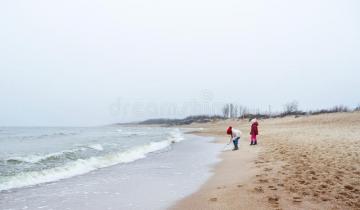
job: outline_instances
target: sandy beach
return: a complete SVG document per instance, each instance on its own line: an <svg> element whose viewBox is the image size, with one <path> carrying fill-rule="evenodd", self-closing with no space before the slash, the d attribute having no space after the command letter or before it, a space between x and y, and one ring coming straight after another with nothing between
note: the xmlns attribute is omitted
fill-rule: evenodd
<svg viewBox="0 0 360 210"><path fill-rule="evenodd" d="M241 130L244 134L240 142L240 151L224 151L221 155L222 161L214 167L214 175L195 193L178 202L172 209L360 209L360 112L353 113L341 113L299 117L291 117L263 120L259 121L260 125L259 145L250 147L248 134L250 129L249 120L221 121L203 124L194 124L189 127L200 127L204 129L195 133L199 135L212 136L217 137L217 143L225 144L228 140L225 134L226 127L230 125Z"/></svg>

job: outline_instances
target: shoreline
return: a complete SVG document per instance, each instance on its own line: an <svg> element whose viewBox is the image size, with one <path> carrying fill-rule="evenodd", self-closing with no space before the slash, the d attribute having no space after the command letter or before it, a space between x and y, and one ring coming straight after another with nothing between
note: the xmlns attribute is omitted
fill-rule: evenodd
<svg viewBox="0 0 360 210"><path fill-rule="evenodd" d="M196 131L191 134L216 137L216 143L227 142L224 129L230 125L241 130L244 134L240 142L239 152L225 151L220 154L221 162L214 166L212 175L198 191L179 201L168 209L302 209L332 209L351 210L360 208L360 112L353 113L340 113L296 118L290 117L265 120L260 121L260 127L259 146L248 146L249 141L246 134L249 129L249 123L245 120L230 120L201 124L195 124L188 127L203 127L202 131Z"/></svg>
<svg viewBox="0 0 360 210"><path fill-rule="evenodd" d="M172 210L191 209L248 209L251 207L258 209L266 209L266 207L260 208L261 204L256 202L256 206L250 202L254 198L246 192L248 188L247 184L257 172L254 162L262 147L252 148L248 147L247 141L243 138L239 144L239 151L231 151L232 146L228 146L228 149L222 152L219 156L221 161L212 168L213 174L197 191L178 202L173 206L168 209ZM216 137L214 143L220 144L226 144L229 140L226 138ZM201 136L209 136L207 135L197 134Z"/></svg>

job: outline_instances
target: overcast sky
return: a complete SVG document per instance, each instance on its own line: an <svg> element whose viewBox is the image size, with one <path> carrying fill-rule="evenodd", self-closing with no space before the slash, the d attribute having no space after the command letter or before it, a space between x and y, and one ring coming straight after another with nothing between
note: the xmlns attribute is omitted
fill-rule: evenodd
<svg viewBox="0 0 360 210"><path fill-rule="evenodd" d="M16 126L97 125L156 117L182 117L186 115L214 111L221 103L232 102L248 106L251 110L281 110L284 103L297 99L301 110L327 108L340 103L354 108L360 101L360 2L356 0L306 0L300 1L278 0L225 0L221 1L205 0L184 0L180 1L158 0L64 0L60 1L38 0L2 0L0 6L0 126Z"/></svg>

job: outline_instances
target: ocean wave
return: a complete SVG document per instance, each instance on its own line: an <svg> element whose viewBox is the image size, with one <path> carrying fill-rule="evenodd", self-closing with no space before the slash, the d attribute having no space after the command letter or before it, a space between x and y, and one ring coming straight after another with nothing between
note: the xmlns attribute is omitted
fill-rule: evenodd
<svg viewBox="0 0 360 210"><path fill-rule="evenodd" d="M72 132L66 133L68 132L57 132L49 134L32 135L28 135L17 137L19 136L10 137L13 138L21 138L22 140L35 139L44 139L54 137L60 137L73 136L78 134L79 133Z"/></svg>
<svg viewBox="0 0 360 210"><path fill-rule="evenodd" d="M76 152L85 150L85 148L76 148L78 149L68 150L63 150L63 151L46 154L35 154L24 156L18 156L7 158L5 161L8 163L36 163L50 159L58 158L64 155L72 153L76 153Z"/></svg>
<svg viewBox="0 0 360 210"><path fill-rule="evenodd" d="M127 137L138 136L144 136L148 134L147 132L139 131L124 131L120 129L117 129L117 132L121 134L121 136Z"/></svg>
<svg viewBox="0 0 360 210"><path fill-rule="evenodd" d="M102 145L100 144L92 144L87 146L88 148L100 151L103 151L104 149Z"/></svg>
<svg viewBox="0 0 360 210"><path fill-rule="evenodd" d="M85 145L74 149L64 150L57 152L46 154L35 154L23 156L16 156L5 159L5 162L12 164L29 163L36 163L48 160L49 159L54 159L59 158L65 155L74 154L81 151L86 151L84 150L90 149L99 151L103 151L104 149L102 145L100 144L91 144L89 145Z"/></svg>
<svg viewBox="0 0 360 210"><path fill-rule="evenodd" d="M111 166L122 163L127 163L135 161L139 159L145 158L148 154L165 149L173 143L178 142L184 139L181 134L180 130L174 130L171 134L170 138L164 141L156 142L151 142L147 144L140 146L128 149L127 151L120 152L107 154L103 156L92 157L87 159L78 159L74 161L66 163L65 165L40 171L24 172L18 174L14 176L8 177L2 177L0 185L0 191L9 190L9 189L18 188L56 181L68 178L79 175L85 174L98 169Z"/></svg>
<svg viewBox="0 0 360 210"><path fill-rule="evenodd" d="M58 132L50 134L44 134L36 137L40 139L43 138L53 137L62 136L72 136L78 134L74 132L67 133L65 132Z"/></svg>
<svg viewBox="0 0 360 210"><path fill-rule="evenodd" d="M48 160L49 159L54 159L59 158L65 155L74 154L76 154L78 152L87 150L88 148L96 150L101 150L103 149L101 145L100 145L94 144L96 145L92 145L81 147L80 147L73 149L64 150L57 152L45 154L34 154L23 156L16 156L5 159L5 162L10 163L33 163L31 164L37 163Z"/></svg>

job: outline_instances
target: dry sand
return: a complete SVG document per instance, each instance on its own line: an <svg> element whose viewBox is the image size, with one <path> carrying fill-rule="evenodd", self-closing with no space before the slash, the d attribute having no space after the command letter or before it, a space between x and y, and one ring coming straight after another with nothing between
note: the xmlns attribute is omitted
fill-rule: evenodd
<svg viewBox="0 0 360 210"><path fill-rule="evenodd" d="M180 201L170 209L342 209L360 209L360 112L355 113L341 113L299 117L299 118L290 117L279 119L272 119L260 121L259 129L260 133L258 146L249 146L248 134L250 129L250 123L244 120L236 121L222 121L204 124L195 124L190 127L201 127L205 129L196 133L200 135L216 136L219 142L225 142L229 139L224 138L225 128L230 125L241 129L244 134L241 142L239 151L225 151L221 156L222 162L214 168L214 175L199 191Z"/></svg>

